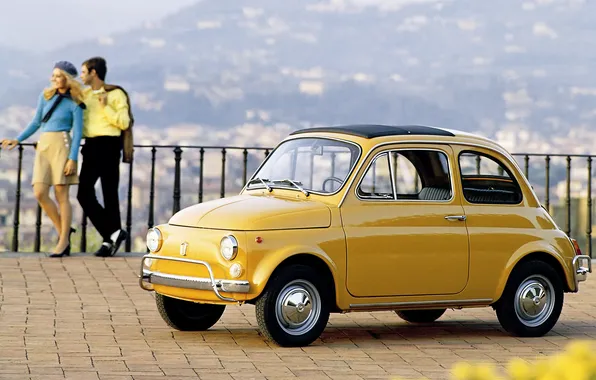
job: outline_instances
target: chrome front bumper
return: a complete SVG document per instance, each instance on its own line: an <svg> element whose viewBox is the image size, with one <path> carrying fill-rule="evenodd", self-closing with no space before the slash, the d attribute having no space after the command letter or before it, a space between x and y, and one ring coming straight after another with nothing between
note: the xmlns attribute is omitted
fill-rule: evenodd
<svg viewBox="0 0 596 380"><path fill-rule="evenodd" d="M586 281L587 277L587 274L592 272L592 260L590 256L584 255L578 255L574 256L572 264L573 264L575 282L577 286L581 282Z"/></svg>
<svg viewBox="0 0 596 380"><path fill-rule="evenodd" d="M141 266L139 278L139 284L142 289L149 291L154 290L145 286L144 282L180 288L198 290L212 290L220 300L232 302L241 302L233 298L222 296L219 292L238 293L248 293L250 288L248 281L215 279L210 264L204 261L161 256L148 254L144 256L141 261ZM180 262L206 266L210 277L206 278L175 275L151 271L145 267L145 260L163 260Z"/></svg>

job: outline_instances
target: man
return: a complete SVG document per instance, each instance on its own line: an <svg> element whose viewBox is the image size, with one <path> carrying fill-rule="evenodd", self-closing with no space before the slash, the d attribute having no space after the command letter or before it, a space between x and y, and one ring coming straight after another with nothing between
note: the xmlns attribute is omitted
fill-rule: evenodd
<svg viewBox="0 0 596 380"><path fill-rule="evenodd" d="M83 158L79 179L79 184L77 198L85 213L102 237L104 242L94 256L105 257L113 256L127 236L126 231L122 230L119 202L119 176L120 154L122 147L121 133L129 127L130 121L128 100L126 94L120 89L107 92L104 87L107 70L106 61L100 57L93 57L82 64L81 77L84 84L90 86L84 92L84 101L86 108L84 114L83 135L85 143L81 151ZM99 204L95 193L95 183L101 178L104 207Z"/></svg>

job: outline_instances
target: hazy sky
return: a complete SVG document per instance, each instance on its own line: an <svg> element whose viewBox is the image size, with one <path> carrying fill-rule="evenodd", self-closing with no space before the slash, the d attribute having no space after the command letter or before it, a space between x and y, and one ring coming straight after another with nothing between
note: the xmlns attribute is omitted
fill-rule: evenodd
<svg viewBox="0 0 596 380"><path fill-rule="evenodd" d="M198 2L197 0L0 0L0 45L20 48L24 50L49 50L74 41L90 37L94 37L128 29L141 24L146 20L153 20L158 19L183 7Z"/></svg>

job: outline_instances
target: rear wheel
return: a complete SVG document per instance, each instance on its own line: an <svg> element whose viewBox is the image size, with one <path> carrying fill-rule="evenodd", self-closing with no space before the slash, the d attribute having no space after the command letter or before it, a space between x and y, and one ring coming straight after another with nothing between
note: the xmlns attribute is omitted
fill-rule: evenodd
<svg viewBox="0 0 596 380"><path fill-rule="evenodd" d="M496 313L500 323L505 330L514 335L524 337L537 337L545 335L554 327L562 310L564 295L563 283L554 268L542 261L535 260L523 263L513 271L508 281L501 298L495 306Z"/></svg>
<svg viewBox="0 0 596 380"><path fill-rule="evenodd" d="M329 290L333 288L328 279L324 279L309 266L298 264L284 268L272 278L263 294L256 302L256 318L262 333L270 340L281 346L291 347L304 346L308 345L317 339L324 330L329 319L332 296Z"/></svg>
<svg viewBox="0 0 596 380"><path fill-rule="evenodd" d="M439 318L445 313L446 309L433 309L431 310L400 310L396 311L397 315L404 320L411 323L430 323L435 321Z"/></svg>
<svg viewBox="0 0 596 380"><path fill-rule="evenodd" d="M156 294L156 302L159 313L165 322L172 328L183 331L203 331L212 327L221 317L225 309L225 305L201 304L169 297L160 294Z"/></svg>

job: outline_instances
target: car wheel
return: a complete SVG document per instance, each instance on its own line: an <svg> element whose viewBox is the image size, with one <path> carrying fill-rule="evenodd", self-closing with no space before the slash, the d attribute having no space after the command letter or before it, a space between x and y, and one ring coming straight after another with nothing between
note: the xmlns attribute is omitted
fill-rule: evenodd
<svg viewBox="0 0 596 380"><path fill-rule="evenodd" d="M501 325L508 332L519 337L537 337L542 336L549 332L556 323L562 310L564 295L562 280L551 266L542 261L531 261L523 263L512 272L500 300L495 305L496 314Z"/></svg>
<svg viewBox="0 0 596 380"><path fill-rule="evenodd" d="M404 320L411 323L430 323L435 321L441 317L445 313L446 309L433 309L431 310L399 310L395 311L398 316Z"/></svg>
<svg viewBox="0 0 596 380"><path fill-rule="evenodd" d="M326 327L330 313L330 303L332 299L330 292L332 285L315 272L312 268L304 265L293 265L282 269L279 273L272 277L266 289L256 303L256 318L262 333L265 337L281 346L288 347L296 347L309 345L319 337Z"/></svg>
<svg viewBox="0 0 596 380"><path fill-rule="evenodd" d="M203 304L171 298L160 294L156 294L156 302L159 313L165 322L172 328L183 331L203 331L212 327L221 317L225 309L225 305Z"/></svg>

